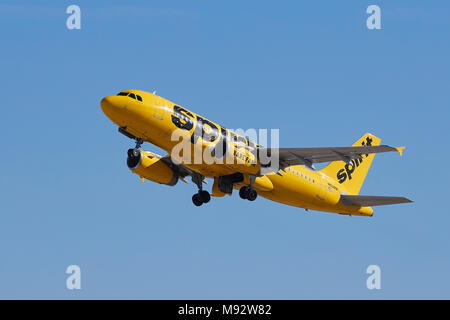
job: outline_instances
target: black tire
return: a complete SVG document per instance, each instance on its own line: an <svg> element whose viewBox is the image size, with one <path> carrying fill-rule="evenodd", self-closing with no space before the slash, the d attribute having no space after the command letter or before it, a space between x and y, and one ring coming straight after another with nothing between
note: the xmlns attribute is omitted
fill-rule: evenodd
<svg viewBox="0 0 450 320"><path fill-rule="evenodd" d="M198 194L194 194L192 197L192 201L195 206L197 206L197 207L202 205L203 203L199 197L199 195Z"/></svg>
<svg viewBox="0 0 450 320"><path fill-rule="evenodd" d="M243 199L248 199L248 193L249 195L248 188L247 186L244 186L240 188L239 192L239 196Z"/></svg>
<svg viewBox="0 0 450 320"><path fill-rule="evenodd" d="M210 201L211 197L209 192L205 190L201 190L203 191L199 191L199 198L202 202L203 203L208 203Z"/></svg>
<svg viewBox="0 0 450 320"><path fill-rule="evenodd" d="M257 191L253 189L250 189L248 193L248 198L246 198L250 201L252 201L256 200L257 196Z"/></svg>

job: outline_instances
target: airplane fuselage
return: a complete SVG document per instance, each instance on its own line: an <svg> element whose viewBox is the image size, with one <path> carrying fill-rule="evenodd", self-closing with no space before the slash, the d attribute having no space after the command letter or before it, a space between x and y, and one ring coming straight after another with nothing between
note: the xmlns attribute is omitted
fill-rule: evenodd
<svg viewBox="0 0 450 320"><path fill-rule="evenodd" d="M168 100L151 93L137 90L124 90L123 93L132 93L134 97L122 95L108 96L102 100L101 105L103 112L128 135L139 138L167 151L170 156L180 140L173 139L173 133L178 132L185 133L194 145L197 139L203 139L204 146L212 145L224 137L236 145L232 156L241 160L231 164L217 164L195 163L192 154L188 161L181 161L182 165L204 176L213 178L232 175L238 172L243 173L243 181L234 183L233 188L238 189L249 184L250 176L257 176L254 182L254 187L262 197L284 204L307 209L345 214L371 216L373 212L372 208L367 206L353 206L345 205L340 202L340 196L349 192L339 183L337 178L330 177L319 171L313 171L301 165L287 167L280 173L271 173L259 176L261 165L249 150L257 144L203 117Z"/></svg>

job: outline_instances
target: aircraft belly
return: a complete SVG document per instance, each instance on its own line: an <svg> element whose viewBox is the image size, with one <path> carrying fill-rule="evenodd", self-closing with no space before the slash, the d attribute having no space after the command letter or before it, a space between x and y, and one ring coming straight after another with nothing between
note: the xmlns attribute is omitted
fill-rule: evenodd
<svg viewBox="0 0 450 320"><path fill-rule="evenodd" d="M273 185L273 190L268 192L258 192L261 196L270 200L288 205L314 210L336 213L358 215L370 216L373 212L370 207L344 206L339 203L340 193L334 189L328 190L322 198L317 197L322 183L326 183L326 181L316 181L312 184L300 182L303 181L295 176L287 176L289 175L280 176L275 174L273 175L267 175Z"/></svg>
<svg viewBox="0 0 450 320"><path fill-rule="evenodd" d="M259 194L264 197L274 201L294 206L305 208L309 208L314 205L315 199L315 190L307 187L298 183L297 179L291 177L285 176L280 176L276 174L271 175L267 175L273 185L273 190L269 192L263 192Z"/></svg>
<svg viewBox="0 0 450 320"><path fill-rule="evenodd" d="M206 177L216 177L228 175L235 173L236 173L236 170L223 165L215 165L195 164L182 164L186 167Z"/></svg>

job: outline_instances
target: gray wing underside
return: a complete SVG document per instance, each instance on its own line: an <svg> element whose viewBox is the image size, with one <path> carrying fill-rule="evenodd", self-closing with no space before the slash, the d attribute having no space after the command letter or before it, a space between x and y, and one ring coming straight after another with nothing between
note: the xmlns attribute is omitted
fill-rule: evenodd
<svg viewBox="0 0 450 320"><path fill-rule="evenodd" d="M300 165L305 165L310 166L315 163L319 163L337 161L341 160L345 162L349 162L353 159L362 157L361 155L380 153L396 151L401 154L403 147L397 148L386 145L382 145L378 146L363 146L341 147L330 147L308 148L262 148L258 149L259 153L259 157L266 155L269 157L278 152L280 164L281 166Z"/></svg>
<svg viewBox="0 0 450 320"><path fill-rule="evenodd" d="M204 176L197 172L181 164L177 164L173 162L170 156L165 156L160 158L163 162L167 164L172 170L177 173L179 177L183 182L187 183L186 177L191 176L193 182L197 184L198 185L202 183L207 183L207 181Z"/></svg>

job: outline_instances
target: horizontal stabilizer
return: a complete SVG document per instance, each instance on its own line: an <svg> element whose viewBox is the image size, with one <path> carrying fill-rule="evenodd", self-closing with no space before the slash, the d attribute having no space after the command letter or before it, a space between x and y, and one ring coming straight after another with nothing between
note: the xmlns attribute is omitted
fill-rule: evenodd
<svg viewBox="0 0 450 320"><path fill-rule="evenodd" d="M407 203L414 202L404 197L377 196L372 196L350 195L341 195L340 200L344 205L355 206L373 206L386 205L403 203Z"/></svg>

